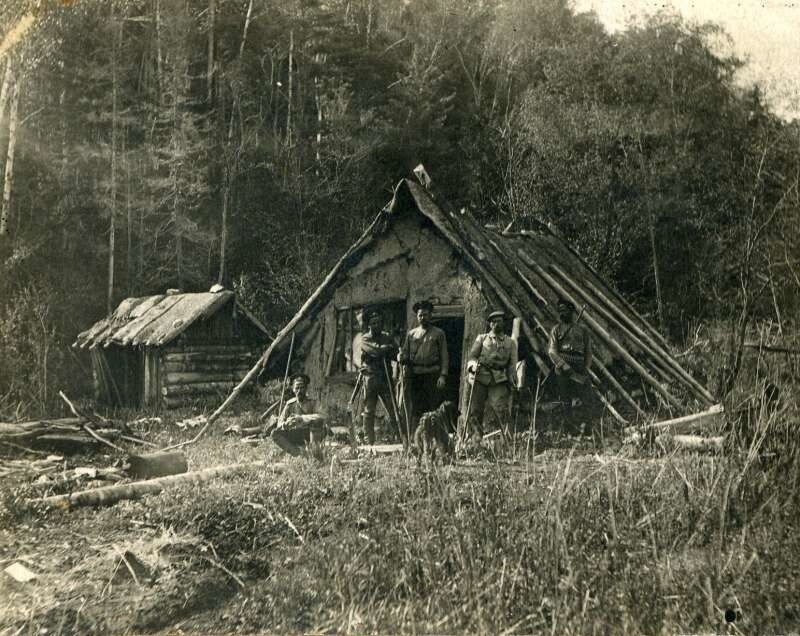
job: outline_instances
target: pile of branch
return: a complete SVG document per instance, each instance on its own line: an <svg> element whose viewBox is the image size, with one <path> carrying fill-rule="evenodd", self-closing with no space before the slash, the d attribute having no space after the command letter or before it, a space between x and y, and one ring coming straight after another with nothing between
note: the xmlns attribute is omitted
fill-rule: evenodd
<svg viewBox="0 0 800 636"><path fill-rule="evenodd" d="M74 417L35 420L17 423L0 423L0 445L27 451L34 451L44 449L54 450L65 453L74 453L97 450L98 445L104 445L120 452L126 452L111 440L124 440L136 443L148 444L143 440L130 436L127 426L103 419L98 416L81 414L63 393L59 393L72 413Z"/></svg>

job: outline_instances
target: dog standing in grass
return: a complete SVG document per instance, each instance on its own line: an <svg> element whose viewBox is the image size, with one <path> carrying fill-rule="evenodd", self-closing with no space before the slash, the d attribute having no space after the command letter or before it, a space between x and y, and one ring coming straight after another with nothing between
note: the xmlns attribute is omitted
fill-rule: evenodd
<svg viewBox="0 0 800 636"><path fill-rule="evenodd" d="M435 461L437 449L443 461L447 458L452 459L454 453L448 432L456 430L459 412L455 404L450 401L445 401L436 409L421 415L418 426L414 435L414 445L418 465L424 457L427 461Z"/></svg>

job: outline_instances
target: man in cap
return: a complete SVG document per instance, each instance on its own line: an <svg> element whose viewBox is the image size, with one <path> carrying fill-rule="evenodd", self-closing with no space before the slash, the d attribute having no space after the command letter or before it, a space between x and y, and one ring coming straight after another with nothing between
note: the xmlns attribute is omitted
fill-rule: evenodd
<svg viewBox="0 0 800 636"><path fill-rule="evenodd" d="M407 332L398 358L402 368L404 389L403 394L405 415L411 420L408 424L411 436L415 432L419 419L422 414L436 409L442 399L442 392L446 385L449 363L446 339L443 330L431 324L433 306L431 302L425 300L414 303L413 308L419 325ZM402 435L406 432L401 424Z"/></svg>
<svg viewBox="0 0 800 636"><path fill-rule="evenodd" d="M475 441L480 441L483 435L482 421L487 402L502 430L507 425L510 415L509 408L509 399L511 392L516 390L516 369L518 358L517 341L504 333L505 313L498 310L490 313L488 317L489 331L478 335L470 349L467 365L468 379L471 385L471 395L469 412L467 417L468 431Z"/></svg>
<svg viewBox="0 0 800 636"><path fill-rule="evenodd" d="M382 331L383 317L377 310L365 311L364 318L367 328L361 338L361 363L360 372L363 378L364 398L363 426L365 435L369 444L375 444L375 435L374 426L376 406L379 399L383 405L390 422L389 430L394 434L397 429L396 407L390 387L391 377L391 367L389 361L396 356L398 348L390 335Z"/></svg>
<svg viewBox="0 0 800 636"><path fill-rule="evenodd" d="M572 415L573 400L579 400L587 396L591 381L588 372L591 366L592 352L592 340L588 329L579 322L574 305L567 300L559 299L557 306L560 321L550 331L548 346L548 354L553 364L556 383L560 398L568 415Z"/></svg>
<svg viewBox="0 0 800 636"><path fill-rule="evenodd" d="M325 436L326 432L324 416L318 412L317 404L312 398L308 397L309 376L303 373L292 376L292 389L294 397L288 400L280 415L277 426L271 434L271 439L283 450L291 455L296 456L302 454L304 445L321 441Z"/></svg>

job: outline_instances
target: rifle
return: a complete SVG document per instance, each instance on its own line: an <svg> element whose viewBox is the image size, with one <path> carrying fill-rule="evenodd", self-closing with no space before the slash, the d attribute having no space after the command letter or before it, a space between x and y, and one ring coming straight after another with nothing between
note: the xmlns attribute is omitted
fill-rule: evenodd
<svg viewBox="0 0 800 636"><path fill-rule="evenodd" d="M355 452L358 445L356 435L355 426L354 426L352 410L355 398L363 384L363 373L359 370L356 382L352 393L349 399L346 411L346 418L351 440L351 446Z"/></svg>

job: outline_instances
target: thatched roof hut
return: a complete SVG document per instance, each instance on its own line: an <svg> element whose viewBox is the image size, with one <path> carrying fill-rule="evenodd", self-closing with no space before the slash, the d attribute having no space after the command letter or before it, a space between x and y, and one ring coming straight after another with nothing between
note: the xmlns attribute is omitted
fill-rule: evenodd
<svg viewBox="0 0 800 636"><path fill-rule="evenodd" d="M174 406L203 397L217 398L227 392L255 361L268 340L267 331L260 321L238 302L233 292L216 285L207 293L180 293L170 289L166 294L124 299L112 314L78 335L73 347L90 350L97 398L107 404L133 406Z"/></svg>

